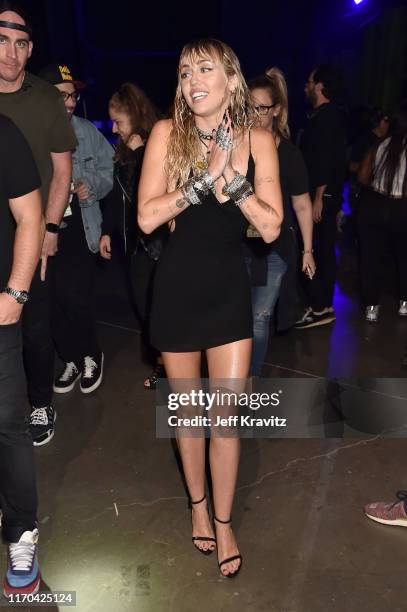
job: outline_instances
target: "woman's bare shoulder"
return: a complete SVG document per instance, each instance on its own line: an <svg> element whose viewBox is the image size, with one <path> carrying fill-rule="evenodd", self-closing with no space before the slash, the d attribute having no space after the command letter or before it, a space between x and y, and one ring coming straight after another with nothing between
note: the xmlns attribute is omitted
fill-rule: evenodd
<svg viewBox="0 0 407 612"><path fill-rule="evenodd" d="M270 144L275 144L274 137L271 132L261 127L253 127L250 131L252 143L255 147L261 147L259 148L270 146Z"/></svg>
<svg viewBox="0 0 407 612"><path fill-rule="evenodd" d="M154 135L160 135L160 137L168 137L172 129L173 123L172 119L161 119L155 123L152 133L154 133Z"/></svg>

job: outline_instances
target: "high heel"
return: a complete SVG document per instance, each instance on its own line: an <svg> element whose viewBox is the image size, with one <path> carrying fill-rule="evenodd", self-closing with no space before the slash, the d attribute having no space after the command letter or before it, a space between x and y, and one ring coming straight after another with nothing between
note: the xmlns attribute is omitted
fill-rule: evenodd
<svg viewBox="0 0 407 612"><path fill-rule="evenodd" d="M241 554L238 554L227 558L218 563L219 569L222 576L229 578L235 578L239 573L241 569L243 562L243 558ZM240 564L238 568L234 572L230 572L227 574L223 574L221 570L222 566L233 561L240 559ZM226 521L221 520L214 516L215 521L221 524L231 524L231 518Z"/></svg>
<svg viewBox="0 0 407 612"><path fill-rule="evenodd" d="M153 370L149 376L145 380L143 385L145 390L155 390L157 386L158 379L162 378L166 378L165 368L163 364L156 364Z"/></svg>
<svg viewBox="0 0 407 612"><path fill-rule="evenodd" d="M216 538L207 536L192 536L192 542L193 542L196 549L200 552L206 556L207 556L214 552L215 548L211 549L204 550L195 545L195 542L199 541L203 541L212 542L216 543ZM202 503L206 498L206 493L201 499L197 501L192 501L191 498L189 502L190 504L191 509L193 504L194 505Z"/></svg>

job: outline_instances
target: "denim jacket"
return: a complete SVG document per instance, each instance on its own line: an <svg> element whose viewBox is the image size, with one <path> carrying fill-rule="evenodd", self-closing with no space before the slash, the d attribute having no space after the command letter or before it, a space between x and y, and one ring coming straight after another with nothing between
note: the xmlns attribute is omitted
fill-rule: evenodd
<svg viewBox="0 0 407 612"><path fill-rule="evenodd" d="M113 163L114 151L112 147L95 126L85 119L72 115L72 126L79 144L72 154L73 170L73 182L82 180L88 188L90 195L87 200L79 200L86 239L90 250L94 253L98 252L101 233L102 214L100 208L99 201L109 193L113 185Z"/></svg>

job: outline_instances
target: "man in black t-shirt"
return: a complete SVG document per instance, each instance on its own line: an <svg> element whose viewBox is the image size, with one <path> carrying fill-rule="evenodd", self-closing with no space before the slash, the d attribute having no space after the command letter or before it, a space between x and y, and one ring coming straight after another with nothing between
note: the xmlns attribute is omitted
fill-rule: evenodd
<svg viewBox="0 0 407 612"><path fill-rule="evenodd" d="M0 292L0 504L3 516L2 527L3 537L8 543L8 567L4 585L4 595L33 593L38 590L40 578L37 557L38 531L36 527L37 498L34 469L32 441L26 420L26 403L25 380L22 358L20 319L24 303L30 298L28 293L33 275L38 262L43 238L43 220L41 208L40 180L29 145L17 128L7 117L0 116L0 286L5 289Z"/></svg>
<svg viewBox="0 0 407 612"><path fill-rule="evenodd" d="M30 145L41 179L41 189L46 227L41 255L41 264L34 275L31 290L31 298L23 315L23 339L24 361L27 378L29 399L32 407L30 420L34 446L44 444L53 438L55 414L52 405L54 369L54 348L51 335L48 293L49 271L46 267L48 257L54 256L57 251L59 225L68 201L72 169L71 151L77 146L77 141L67 116L61 97L54 87L26 71L26 65L31 55L33 47L30 25L12 0L0 0L0 112L10 118L23 134Z"/></svg>
<svg viewBox="0 0 407 612"><path fill-rule="evenodd" d="M308 299L308 307L303 317L295 326L299 329L324 325L335 320L333 305L334 288L336 277L336 262L335 247L337 228L336 217L341 208L343 185L346 174L346 134L344 122L340 113L333 102L339 87L339 77L335 69L327 65L321 65L310 74L305 89L306 95L313 108L311 112L300 143L310 180L310 192L313 203L314 235L314 246L316 265L316 273L313 279L306 282L306 292Z"/></svg>

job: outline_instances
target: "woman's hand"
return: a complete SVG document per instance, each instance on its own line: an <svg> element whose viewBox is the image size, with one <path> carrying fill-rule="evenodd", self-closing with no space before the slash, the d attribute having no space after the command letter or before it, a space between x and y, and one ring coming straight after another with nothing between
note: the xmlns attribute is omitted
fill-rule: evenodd
<svg viewBox="0 0 407 612"><path fill-rule="evenodd" d="M302 267L302 271L311 279L312 279L314 275L316 270L316 266L314 258L311 252L305 252L304 254L303 252Z"/></svg>
<svg viewBox="0 0 407 612"><path fill-rule="evenodd" d="M100 255L105 259L110 260L112 256L111 255L111 239L109 235L103 235L100 240L99 249Z"/></svg>
<svg viewBox="0 0 407 612"><path fill-rule="evenodd" d="M82 179L76 182L75 181L73 193L75 193L77 196L79 200L83 201L87 200L90 196L90 192L85 182Z"/></svg>
<svg viewBox="0 0 407 612"><path fill-rule="evenodd" d="M323 202L322 197L316 197L314 201L312 209L313 213L313 219L315 223L319 223L320 222L322 218L323 206Z"/></svg>
<svg viewBox="0 0 407 612"><path fill-rule="evenodd" d="M126 144L127 147L134 151L135 150L140 147L144 145L144 142L139 134L132 134L127 141Z"/></svg>
<svg viewBox="0 0 407 612"><path fill-rule="evenodd" d="M226 111L223 119L217 131L213 130L213 138L210 142L209 148L210 152L208 160L208 171L209 173L215 181L223 175L225 171L229 166L234 175L233 169L231 169L230 162L231 153L233 141L233 133L231 125L231 121L227 111Z"/></svg>

